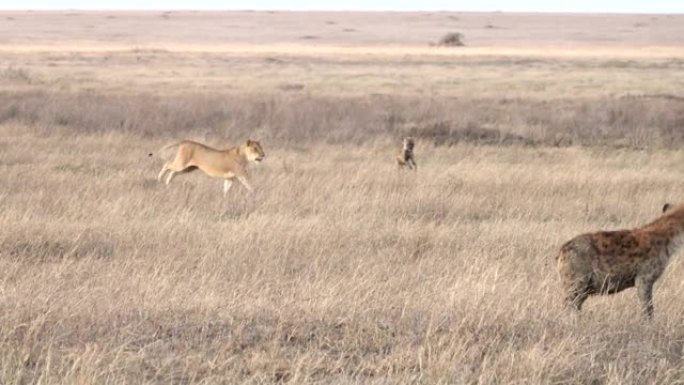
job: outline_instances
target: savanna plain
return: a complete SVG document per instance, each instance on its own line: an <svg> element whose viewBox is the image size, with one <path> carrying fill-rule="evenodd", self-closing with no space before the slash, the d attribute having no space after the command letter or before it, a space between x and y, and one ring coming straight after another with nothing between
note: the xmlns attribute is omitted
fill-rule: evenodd
<svg viewBox="0 0 684 385"><path fill-rule="evenodd" d="M554 260L561 244L581 232L638 226L657 217L664 202L684 202L684 15L577 15L482 13L96 12L2 12L0 19L0 384L213 384L217 383L434 384L672 384L684 382L684 262L676 255L655 289L655 318L642 322L635 290L588 300L579 318L563 309ZM250 172L255 195L237 185L223 198L221 182L196 172L178 176L168 187L155 180L167 154L158 149L186 137L223 149L250 139L261 140L267 158ZM417 171L398 171L394 162L404 136L416 136ZM460 32L464 47L435 45L448 32Z"/></svg>

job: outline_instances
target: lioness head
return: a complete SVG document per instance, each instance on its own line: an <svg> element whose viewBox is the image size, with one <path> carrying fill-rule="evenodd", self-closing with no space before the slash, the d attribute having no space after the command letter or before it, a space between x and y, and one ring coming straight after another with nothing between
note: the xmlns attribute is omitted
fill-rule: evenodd
<svg viewBox="0 0 684 385"><path fill-rule="evenodd" d="M248 139L245 145L246 153L248 160L256 163L261 162L265 158L265 154L259 142L254 140Z"/></svg>

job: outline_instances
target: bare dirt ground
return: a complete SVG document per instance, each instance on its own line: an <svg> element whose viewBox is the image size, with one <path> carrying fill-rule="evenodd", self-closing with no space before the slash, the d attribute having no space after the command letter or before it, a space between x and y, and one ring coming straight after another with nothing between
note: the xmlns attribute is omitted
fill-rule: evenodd
<svg viewBox="0 0 684 385"><path fill-rule="evenodd" d="M564 240L584 231L635 226L657 217L664 202L684 202L684 94L684 15L567 15L439 13L67 12L0 12L0 299L0 383L193 383L506 383L612 384L677 383L684 379L682 263L676 256L655 289L655 320L642 323L635 292L589 299L579 320L562 310L553 257ZM251 197L237 185L224 200L220 183L196 172L180 176L167 188L154 179L164 160L146 155L177 139L192 138L223 148L250 138L262 140L268 158L251 172L257 193ZM417 135L418 172L398 172L392 162L403 135ZM466 47L430 47L447 32L462 32Z"/></svg>

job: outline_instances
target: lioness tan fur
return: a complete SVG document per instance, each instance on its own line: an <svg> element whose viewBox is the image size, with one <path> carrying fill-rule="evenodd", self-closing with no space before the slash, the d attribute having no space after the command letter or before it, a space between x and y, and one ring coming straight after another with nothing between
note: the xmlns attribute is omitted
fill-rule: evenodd
<svg viewBox="0 0 684 385"><path fill-rule="evenodd" d="M399 169L404 169L402 168L407 167L410 169L417 170L417 165L414 156L415 138L411 137L407 137L403 139L403 145L402 149L396 159Z"/></svg>
<svg viewBox="0 0 684 385"><path fill-rule="evenodd" d="M652 293L654 284L664 271L670 258L684 242L684 205L674 206L667 204L663 207L663 216L646 225L629 230L604 231L579 235L563 245L557 258L557 265L564 291L566 305L579 311L587 297L594 294L612 294L636 286L644 317L651 318L653 314Z"/></svg>
<svg viewBox="0 0 684 385"><path fill-rule="evenodd" d="M246 167L249 162L259 163L266 157L259 142L249 139L243 145L224 150L218 150L197 142L186 140L164 147L160 151L175 147L179 147L175 157L172 161L165 163L157 178L161 182L168 171L165 183L168 185L176 174L189 172L199 169L211 177L224 179L224 197L231 187L235 178L251 193L254 189L249 182Z"/></svg>

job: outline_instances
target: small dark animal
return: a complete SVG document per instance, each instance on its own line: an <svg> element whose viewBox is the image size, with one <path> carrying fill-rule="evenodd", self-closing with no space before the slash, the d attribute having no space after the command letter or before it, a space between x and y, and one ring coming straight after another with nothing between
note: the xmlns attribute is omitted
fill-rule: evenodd
<svg viewBox="0 0 684 385"><path fill-rule="evenodd" d="M413 170L417 170L417 165L415 161L414 152L415 142L415 138L411 137L407 137L403 139L403 147L396 159L399 169L406 167Z"/></svg>

